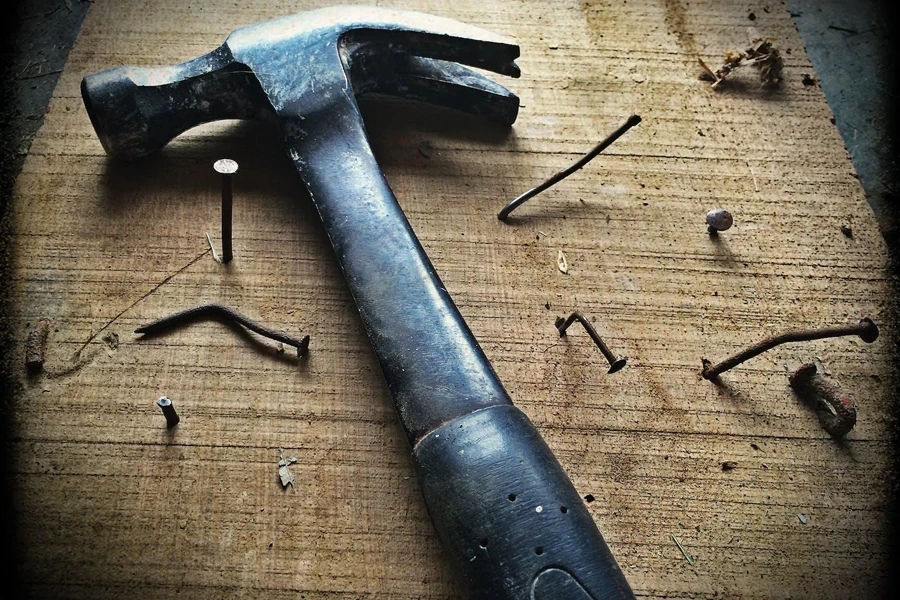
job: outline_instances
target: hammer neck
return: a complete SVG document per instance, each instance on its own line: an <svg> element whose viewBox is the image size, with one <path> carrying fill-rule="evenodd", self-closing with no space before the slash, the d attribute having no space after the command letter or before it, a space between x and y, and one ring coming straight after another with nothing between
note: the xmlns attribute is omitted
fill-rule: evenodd
<svg viewBox="0 0 900 600"><path fill-rule="evenodd" d="M371 150L355 100L348 94L346 105L332 115L284 122L289 152L311 196L330 239L390 389L409 441L414 444L430 431L454 419L491 406L512 404L510 399L419 242L382 173Z"/></svg>

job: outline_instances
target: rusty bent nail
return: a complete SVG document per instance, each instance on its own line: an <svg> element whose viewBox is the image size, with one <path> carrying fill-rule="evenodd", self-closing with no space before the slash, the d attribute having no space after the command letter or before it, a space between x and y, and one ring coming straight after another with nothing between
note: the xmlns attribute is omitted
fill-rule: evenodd
<svg viewBox="0 0 900 600"><path fill-rule="evenodd" d="M839 384L833 380L817 372L817 366L813 363L808 363L801 366L789 376L789 384L801 399L814 408L822 426L828 433L836 437L841 437L847 434L855 425L857 421L858 410L855 400L851 397L843 394Z"/></svg>
<svg viewBox="0 0 900 600"><path fill-rule="evenodd" d="M167 397L163 396L158 399L157 403L166 419L167 427L172 428L180 422L180 418L176 412L172 401Z"/></svg>
<svg viewBox="0 0 900 600"><path fill-rule="evenodd" d="M232 228L233 196L233 175L238 171L238 165L236 161L229 159L219 159L214 164L214 168L222 177L222 190L221 194L222 202L221 210L222 232L222 263L229 263L233 258L232 240L233 238Z"/></svg>
<svg viewBox="0 0 900 600"><path fill-rule="evenodd" d="M154 335L174 327L193 321L212 318L235 322L252 331L262 336L278 341L296 348L298 356L303 356L308 350L310 338L308 334L299 340L293 337L260 324L229 307L218 303L210 303L177 312L135 329L135 333L150 335Z"/></svg>
<svg viewBox="0 0 900 600"><path fill-rule="evenodd" d="M518 114L519 98L472 68L518 77L519 46L504 37L452 20L409 11L357 5L319 9L238 29L209 54L178 65L156 68L121 67L85 77L81 91L90 118L107 152L120 159L149 155L192 126L220 119L262 119L277 125L285 148L323 223L395 404L410 447L427 509L447 555L476 598L559 598L558 590L591 598L635 598L578 492L532 422L515 405L441 281L388 184L371 149L356 96L373 92L436 104L511 125Z"/></svg>
<svg viewBox="0 0 900 600"><path fill-rule="evenodd" d="M533 197L544 191L583 167L617 140L627 131L641 122L641 117L635 114L631 116L613 132L577 161L565 169L560 171L542 183L519 196L510 202L498 213L497 218L503 222L512 211Z"/></svg>
<svg viewBox="0 0 900 600"><path fill-rule="evenodd" d="M707 359L702 359L703 368L701 374L704 379L711 380L717 378L720 374L768 350L784 343L815 340L827 338L847 336L858 336L866 343L873 343L878 337L879 333L878 328L872 320L866 317L860 320L858 324L823 328L819 329L793 330L775 336L769 337L714 365Z"/></svg>
<svg viewBox="0 0 900 600"><path fill-rule="evenodd" d="M28 335L25 347L25 357L26 367L28 371L32 375L41 371L44 365L47 341L50 327L50 321L42 318L37 323L35 327Z"/></svg>
<svg viewBox="0 0 900 600"><path fill-rule="evenodd" d="M559 331L561 337L566 335L567 329L576 319L582 324L591 338L598 347L610 365L608 374L614 373L625 367L627 363L627 358L623 357L619 358L614 355L603 341L590 322L580 312L574 311L566 320L561 317L557 319L555 325Z"/></svg>

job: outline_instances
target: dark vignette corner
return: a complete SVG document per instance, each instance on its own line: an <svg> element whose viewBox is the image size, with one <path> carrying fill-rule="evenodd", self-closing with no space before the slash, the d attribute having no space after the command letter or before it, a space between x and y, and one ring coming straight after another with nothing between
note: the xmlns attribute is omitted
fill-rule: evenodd
<svg viewBox="0 0 900 600"><path fill-rule="evenodd" d="M13 473L13 416L20 386L15 375L14 365L9 364L13 339L9 320L11 296L9 283L13 264L10 214L12 190L34 136L41 124L60 73L89 6L89 0L15 0L5 5L4 17L0 22L0 156L0 538L8 549L12 549L13 559L0 560L0 579L3 597L23 599L27 593L19 573L21 546L16 534L15 501L15 479Z"/></svg>
<svg viewBox="0 0 900 600"><path fill-rule="evenodd" d="M885 174L886 188L883 198L884 214L882 220L882 230L890 252L891 270L890 280L892 321L896 327L900 320L900 200L897 193L900 188L900 114L895 110L887 110L885 115L887 130L887 154L892 158ZM889 476L887 513L890 519L889 530L889 552L887 565L900 565L900 377L895 370L893 379L885 384L891 395L890 445L891 471ZM890 41L884 50L890 57L896 57L900 51L900 39L896 34L900 25L900 5L894 0L882 0L884 28L891 33ZM894 102L900 95L900 73L896 67L885 72L885 95ZM895 365L900 364L900 332L895 331L889 337L890 349ZM900 570L890 569L887 591L900 589Z"/></svg>

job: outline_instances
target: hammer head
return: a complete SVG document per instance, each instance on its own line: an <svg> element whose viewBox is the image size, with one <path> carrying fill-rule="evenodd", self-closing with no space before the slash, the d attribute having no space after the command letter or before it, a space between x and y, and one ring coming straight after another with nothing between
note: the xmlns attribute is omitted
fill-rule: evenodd
<svg viewBox="0 0 900 600"><path fill-rule="evenodd" d="M222 46L202 57L175 66L152 68L120 67L84 77L81 93L95 129L108 155L130 159L152 154L181 132L202 123L223 119L305 119L328 114L330 105L351 95L381 93L451 107L509 124L516 119L519 99L508 90L459 63L515 77L520 73L514 60L520 53L517 45L490 32L449 19L414 12L362 6L337 6L303 13L239 29L233 32Z"/></svg>

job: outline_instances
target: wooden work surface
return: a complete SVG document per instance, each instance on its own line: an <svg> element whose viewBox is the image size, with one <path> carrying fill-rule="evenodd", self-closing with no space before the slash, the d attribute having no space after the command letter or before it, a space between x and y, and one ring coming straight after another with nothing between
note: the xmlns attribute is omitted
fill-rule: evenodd
<svg viewBox="0 0 900 600"><path fill-rule="evenodd" d="M413 1L379 3L420 9L506 34L522 46L522 79L506 81L525 105L511 132L444 111L377 102L365 105L373 149L419 238L515 402L534 420L582 495L635 591L640 597L872 598L885 582L887 435L887 387L892 379L886 250L819 87L802 83L812 69L784 4L641 0L588 2ZM274 134L259 125L206 125L174 141L157 157L127 166L107 161L78 95L82 76L114 65L168 65L206 53L236 27L325 4L317 2L95 1L16 186L14 327L20 343L41 316L53 321L44 375L26 378L21 354L12 357L23 383L15 410L21 572L37 598L175 598L440 599L461 597L429 521L386 386L323 230ZM313 336L306 362L216 322L202 323L145 341L131 333L136 326L178 309L218 300L279 329ZM850 323L865 314L880 322L883 338L869 346L848 338L778 348L726 374L720 387L698 378L701 357L719 359L748 343L788 328ZM816 356L861 404L860 421L843 444L833 441L787 387L787 372ZM761 90L752 70L718 91L698 79L698 55L715 67L726 50L748 46L747 26L776 39L786 58L783 84L775 92ZM519 209L506 224L494 217L505 202L573 161L633 112L645 120L589 166ZM205 231L219 244L218 181L211 164L220 157L236 158L235 261L223 268L206 253ZM628 368L612 376L580 326L560 340L553 322L575 308L589 315L614 351L629 356ZM737 224L717 241L707 236L703 215L716 206L731 209ZM297 458L294 487L283 490L278 480L278 448ZM167 432L155 399L172 397L183 421ZM690 565L669 536L676 534L695 561ZM559 249L568 257L569 274L556 269Z"/></svg>

